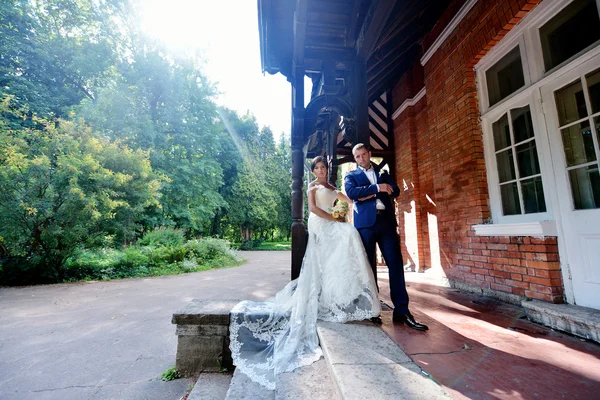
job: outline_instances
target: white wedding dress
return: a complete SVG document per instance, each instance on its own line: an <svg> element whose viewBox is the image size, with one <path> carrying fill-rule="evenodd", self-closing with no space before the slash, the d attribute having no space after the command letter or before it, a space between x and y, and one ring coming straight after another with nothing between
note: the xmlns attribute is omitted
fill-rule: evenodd
<svg viewBox="0 0 600 400"><path fill-rule="evenodd" d="M254 381L270 389L275 390L275 378L278 373L287 372L317 361L322 355L316 331L317 319L342 323L348 321L367 319L380 315L380 308L375 281L358 231L350 224L327 220L311 213L308 220L309 238L299 278L291 282L272 298L265 302L241 301L231 311L230 334L230 346L234 365ZM328 213L338 193L318 184L309 190L316 190L315 197L317 206Z"/></svg>

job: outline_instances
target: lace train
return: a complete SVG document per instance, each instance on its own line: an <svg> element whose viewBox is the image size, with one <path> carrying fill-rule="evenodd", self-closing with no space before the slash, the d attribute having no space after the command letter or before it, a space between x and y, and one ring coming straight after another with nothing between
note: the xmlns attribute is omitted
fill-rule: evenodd
<svg viewBox="0 0 600 400"><path fill-rule="evenodd" d="M234 364L251 379L271 390L275 390L275 378L277 374L290 371L317 361L323 355L317 338L316 325L318 319L335 322L343 322L368 319L380 314L380 305L374 280L359 234L351 224L330 221L311 214L309 218L309 238L300 276L286 286L272 298L264 302L241 301L231 311L230 336L230 347Z"/></svg>

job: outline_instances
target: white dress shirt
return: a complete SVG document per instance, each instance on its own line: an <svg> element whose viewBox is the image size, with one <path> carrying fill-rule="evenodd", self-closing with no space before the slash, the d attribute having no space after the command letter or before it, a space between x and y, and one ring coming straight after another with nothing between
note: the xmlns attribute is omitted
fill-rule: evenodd
<svg viewBox="0 0 600 400"><path fill-rule="evenodd" d="M361 166L358 167L365 173L371 184L375 184L377 185L377 177L374 168L371 166L372 167L367 170ZM380 199L376 199L376 209L379 210L385 210L385 206L381 200ZM379 186L377 186L378 191L379 191Z"/></svg>

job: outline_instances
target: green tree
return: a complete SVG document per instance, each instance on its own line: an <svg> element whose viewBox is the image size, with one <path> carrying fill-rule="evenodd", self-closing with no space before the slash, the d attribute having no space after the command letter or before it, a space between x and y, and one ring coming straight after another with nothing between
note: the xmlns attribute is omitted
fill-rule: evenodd
<svg viewBox="0 0 600 400"><path fill-rule="evenodd" d="M274 184L274 189L277 194L277 219L275 222L279 235L289 241L291 233L291 224L292 222L291 215L291 142L289 136L282 133L276 151L274 164L277 168L275 175L278 178Z"/></svg>
<svg viewBox="0 0 600 400"><path fill-rule="evenodd" d="M0 86L0 99L7 95L13 95L17 106L26 106L32 115L49 118L59 118L66 117L72 107L78 104L84 98L94 99L94 91L109 73L115 59L114 43L107 30L112 23L108 15L101 10L111 10L105 2L92 0L42 0L33 2L25 0L7 0L0 3Z"/></svg>
<svg viewBox="0 0 600 400"><path fill-rule="evenodd" d="M269 186L265 185L266 179L263 170L257 168L256 164L245 160L242 165L232 191L232 195L228 200L228 218L231 223L239 228L242 241L252 240L254 231L265 232L268 228L272 227L273 220L276 219L276 206L277 198L275 194Z"/></svg>
<svg viewBox="0 0 600 400"><path fill-rule="evenodd" d="M79 113L97 129L112 138L122 140L133 148L149 149L153 169L167 175L170 180L161 187L161 208L148 215L147 226L167 225L185 229L191 237L208 231L218 209L224 203L219 191L222 183L222 169L216 158L221 146L217 124L216 106L211 99L215 92L194 60L182 60L166 57L158 45L149 41L147 46L142 47L120 66L121 73L110 86L98 92L96 100L85 100Z"/></svg>
<svg viewBox="0 0 600 400"><path fill-rule="evenodd" d="M53 121L33 118L41 129L25 128L13 129L5 123L0 123L0 236L8 254L2 261L3 279L30 283L60 280L62 264L78 246L91 244L107 236L122 240L134 237L147 207L159 207L159 190L162 178L151 169L148 152L133 149L99 136L83 123L62 121L57 128ZM4 116L9 113L8 101L4 101L0 110Z"/></svg>

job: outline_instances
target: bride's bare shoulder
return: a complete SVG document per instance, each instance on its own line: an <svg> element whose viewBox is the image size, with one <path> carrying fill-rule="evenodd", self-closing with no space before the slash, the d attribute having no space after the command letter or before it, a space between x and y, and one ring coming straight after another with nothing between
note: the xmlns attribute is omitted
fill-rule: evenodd
<svg viewBox="0 0 600 400"><path fill-rule="evenodd" d="M317 189L321 186L317 181L311 181L308 186L307 191L311 191Z"/></svg>

